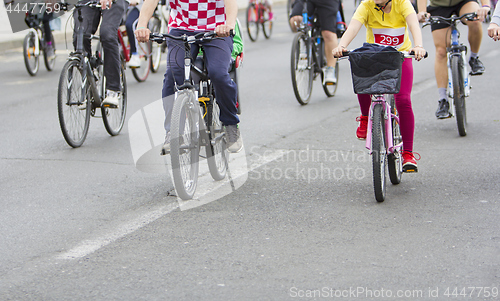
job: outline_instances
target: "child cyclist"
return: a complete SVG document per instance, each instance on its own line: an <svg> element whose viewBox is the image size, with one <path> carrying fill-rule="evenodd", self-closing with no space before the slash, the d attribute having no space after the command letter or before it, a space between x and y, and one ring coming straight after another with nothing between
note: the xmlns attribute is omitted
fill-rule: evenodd
<svg viewBox="0 0 500 301"><path fill-rule="evenodd" d="M368 43L373 43L385 46L391 46L400 51L415 51L415 60L421 60L426 53L422 45L422 37L417 16L410 0L364 0L357 8L348 27L338 45L333 51L333 55L340 58L343 53L364 24L367 30L366 39ZM400 92L395 95L396 108L399 112L401 133L403 142L403 171L417 171L417 164L413 155L414 117L411 102L411 91L413 83L413 70L411 58L406 58L402 64L401 87ZM360 123L356 133L358 139L366 139L369 109L371 105L371 96L367 94L358 94L358 99L362 115L357 118ZM416 45L412 47L408 34L408 28Z"/></svg>

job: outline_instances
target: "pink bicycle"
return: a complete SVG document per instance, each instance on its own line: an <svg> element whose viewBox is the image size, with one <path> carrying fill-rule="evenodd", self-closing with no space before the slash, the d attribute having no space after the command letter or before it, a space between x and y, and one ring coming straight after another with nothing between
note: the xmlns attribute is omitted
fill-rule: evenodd
<svg viewBox="0 0 500 301"><path fill-rule="evenodd" d="M357 52L345 52L343 57L338 59L348 58L351 63L354 90L355 94L371 94L372 101L369 112L366 143L366 147L372 157L373 179L375 197L378 202L384 202L386 193L386 170L388 170L390 180L392 184L400 184L403 171L401 154L403 145L399 124L399 117L395 105L394 94L399 93L401 78L401 69L404 58L414 58L413 53L393 51L373 52L369 51ZM408 173L412 170L403 170ZM380 64L372 62L385 62Z"/></svg>

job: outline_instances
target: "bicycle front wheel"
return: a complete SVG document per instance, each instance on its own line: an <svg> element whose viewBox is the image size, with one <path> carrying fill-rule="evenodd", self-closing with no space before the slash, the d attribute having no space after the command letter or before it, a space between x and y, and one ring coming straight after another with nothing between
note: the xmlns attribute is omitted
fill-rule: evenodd
<svg viewBox="0 0 500 301"><path fill-rule="evenodd" d="M48 57L46 52L44 48L43 54L45 67L48 71L52 71L53 70L55 66L56 56L55 56L51 58ZM52 46L54 49L54 54L56 50L55 47L56 45L54 37L52 37Z"/></svg>
<svg viewBox="0 0 500 301"><path fill-rule="evenodd" d="M104 124L107 132L112 136L118 135L122 129L124 124L126 114L127 106L127 85L126 81L125 70L121 62L120 76L121 96L120 94L118 107L112 108L101 106L101 111Z"/></svg>
<svg viewBox="0 0 500 301"><path fill-rule="evenodd" d="M26 36L23 43L23 53L25 65L28 72L31 76L35 76L37 74L39 66L39 56L35 54L36 43L40 43L36 38L35 34L33 32L29 32Z"/></svg>
<svg viewBox="0 0 500 301"><path fill-rule="evenodd" d="M161 56L162 52L161 49L162 45L155 42L151 42L151 61L150 59L151 66L151 72L155 73L158 71L161 61ZM150 20L149 27L151 31L151 32L156 33L160 32L161 24L160 18L154 17Z"/></svg>
<svg viewBox="0 0 500 301"><path fill-rule="evenodd" d="M457 55L451 57L452 78L453 84L453 97L458 130L460 136L466 136L467 125L466 112L465 96L464 85L463 62L462 57Z"/></svg>
<svg viewBox="0 0 500 301"><path fill-rule="evenodd" d="M259 18L257 9L255 3L250 3L247 9L246 16L246 25L248 34L251 41L256 41L258 35L259 29Z"/></svg>
<svg viewBox="0 0 500 301"><path fill-rule="evenodd" d="M210 140L210 144L206 146L207 159L210 173L213 179L217 181L224 179L225 177L228 165L227 158L228 160L228 155L226 147L226 141L225 132L222 123L219 118L220 114L220 110L215 100L214 100L212 108L211 121L209 125Z"/></svg>
<svg viewBox="0 0 500 301"><path fill-rule="evenodd" d="M271 37L273 26L273 21L270 17L270 10L267 8L262 8L261 12L262 16L262 25L263 33L266 39L268 39Z"/></svg>
<svg viewBox="0 0 500 301"><path fill-rule="evenodd" d="M308 43L308 36L300 31L295 37L292 45L291 58L291 74L292 84L297 101L302 105L306 105L311 97L313 80L314 71L312 67L312 58L310 57L311 49L310 43Z"/></svg>
<svg viewBox="0 0 500 301"><path fill-rule="evenodd" d="M402 160L400 151L395 151L387 156L387 163L389 176L391 183L396 185L401 182L402 172ZM393 145L396 146L402 142L402 137L400 132L400 128L399 124L394 116L399 116L395 107L394 94L386 95L391 105L391 120L393 141Z"/></svg>
<svg viewBox="0 0 500 301"><path fill-rule="evenodd" d="M140 60L140 66L135 68L131 68L134 78L139 82L144 82L147 78L149 74L151 66L151 41L143 43L137 43L137 50Z"/></svg>
<svg viewBox="0 0 500 301"><path fill-rule="evenodd" d="M378 202L382 202L385 200L386 172L386 153L387 155L385 136L384 115L383 104L376 104L373 111L372 130L372 157L373 177L375 197Z"/></svg>
<svg viewBox="0 0 500 301"><path fill-rule="evenodd" d="M200 145L199 141L200 107L193 91L187 90L179 92L174 102L171 121L171 161L174 184L177 194L181 199L186 200L192 199L197 186L199 165L199 151Z"/></svg>
<svg viewBox="0 0 500 301"><path fill-rule="evenodd" d="M86 138L88 132L90 119L91 107L91 96L88 84L83 85L83 71L80 67L80 62L76 60L70 60L65 63L60 76L58 88L58 116L60 125L64 138L69 145L75 148L81 146Z"/></svg>

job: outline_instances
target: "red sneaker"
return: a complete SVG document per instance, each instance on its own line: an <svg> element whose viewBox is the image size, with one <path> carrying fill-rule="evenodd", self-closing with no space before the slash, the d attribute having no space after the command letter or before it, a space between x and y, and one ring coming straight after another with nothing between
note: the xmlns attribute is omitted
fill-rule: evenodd
<svg viewBox="0 0 500 301"><path fill-rule="evenodd" d="M359 121L360 123L357 129L356 134L357 138L363 140L365 140L367 136L367 132L368 116L364 116L362 115L358 117L357 116L356 121Z"/></svg>
<svg viewBox="0 0 500 301"><path fill-rule="evenodd" d="M416 161L421 159L420 158L420 155L417 153L416 153L419 157L418 159L416 159L413 152L408 151L404 151L402 152L403 164L403 172L418 172L418 169Z"/></svg>

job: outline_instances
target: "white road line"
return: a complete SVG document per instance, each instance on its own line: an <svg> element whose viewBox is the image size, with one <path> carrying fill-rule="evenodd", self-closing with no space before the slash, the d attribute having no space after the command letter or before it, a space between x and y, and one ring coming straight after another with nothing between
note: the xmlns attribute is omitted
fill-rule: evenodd
<svg viewBox="0 0 500 301"><path fill-rule="evenodd" d="M70 250L56 256L56 259L77 259L82 258L115 241L151 223L178 208L176 202L162 207L161 207L153 211L148 212L126 223L121 225L109 233L97 238L83 241L76 247Z"/></svg>
<svg viewBox="0 0 500 301"><path fill-rule="evenodd" d="M207 190L195 200L183 201L178 198L179 203L172 203L147 212L136 218L119 226L110 232L102 235L94 239L83 240L79 245L63 253L57 255L55 258L59 260L73 260L82 258L97 251L101 248L110 244L132 233L164 216L177 209L186 210L194 208L208 203L228 194L221 188L228 185L226 181L222 181L224 184L211 181L213 188ZM231 180L236 181L242 178L246 180L248 172L273 161L281 157L286 154L286 150L273 150L266 152L266 156L259 156L256 161L251 164L247 171L243 172L241 171L235 172L236 176ZM238 187L242 185L242 182Z"/></svg>

